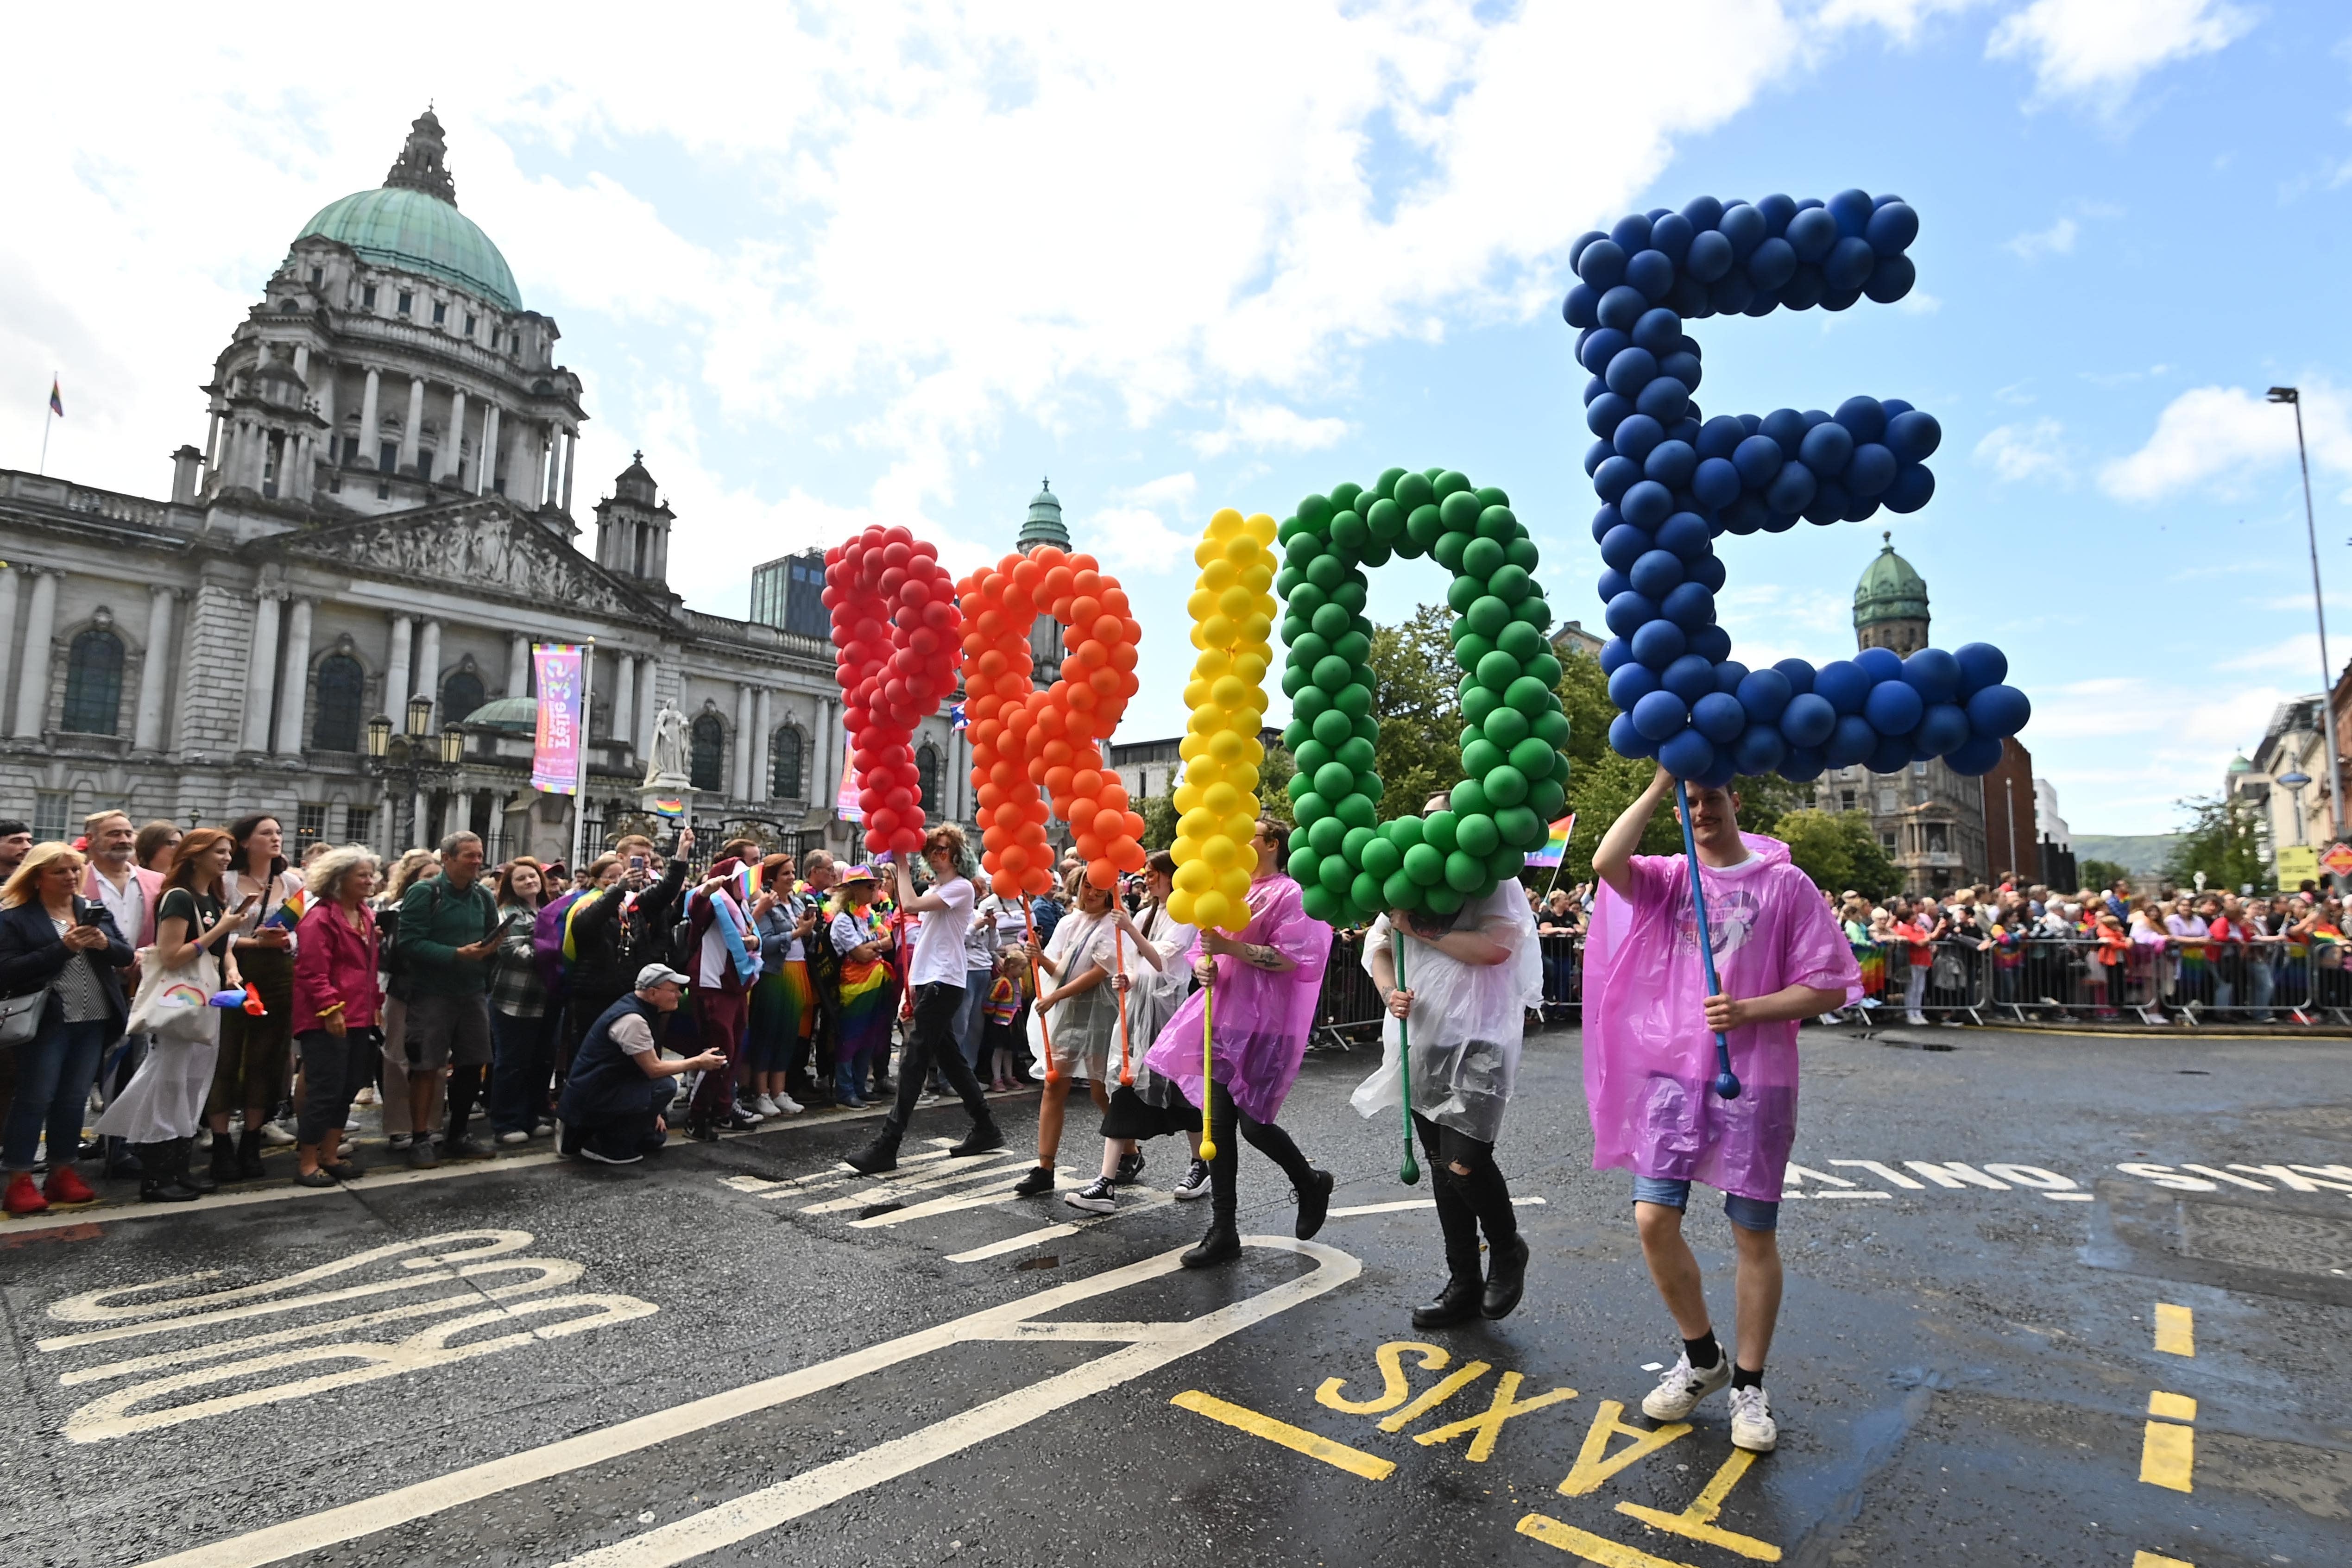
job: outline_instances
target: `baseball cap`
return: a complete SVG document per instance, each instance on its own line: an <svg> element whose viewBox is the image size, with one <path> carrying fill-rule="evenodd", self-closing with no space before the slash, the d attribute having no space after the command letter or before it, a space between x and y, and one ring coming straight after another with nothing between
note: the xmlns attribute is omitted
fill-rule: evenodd
<svg viewBox="0 0 2352 1568"><path fill-rule="evenodd" d="M690 977L662 963L648 963L639 970L633 989L640 991L663 983L675 983L682 987L691 986Z"/></svg>

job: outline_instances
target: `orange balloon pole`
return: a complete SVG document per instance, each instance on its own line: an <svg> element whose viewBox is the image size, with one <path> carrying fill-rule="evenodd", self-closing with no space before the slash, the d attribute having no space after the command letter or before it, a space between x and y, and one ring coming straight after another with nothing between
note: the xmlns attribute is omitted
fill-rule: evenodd
<svg viewBox="0 0 2352 1568"><path fill-rule="evenodd" d="M1119 982L1115 988L1118 1011L1120 1032L1120 1082L1124 1085L1132 1086L1133 1077L1129 1058L1129 1041L1128 1003L1123 959L1123 941L1115 923L1113 936L1116 978Z"/></svg>
<svg viewBox="0 0 2352 1568"><path fill-rule="evenodd" d="M1045 1048L1045 1082L1050 1085L1059 1082L1060 1076L1054 1056L1050 1027L1042 1007L1036 1016ZM1022 905L1029 946L1038 946L1034 923L1033 909L1025 895ZM1033 985L1039 983L1033 970Z"/></svg>

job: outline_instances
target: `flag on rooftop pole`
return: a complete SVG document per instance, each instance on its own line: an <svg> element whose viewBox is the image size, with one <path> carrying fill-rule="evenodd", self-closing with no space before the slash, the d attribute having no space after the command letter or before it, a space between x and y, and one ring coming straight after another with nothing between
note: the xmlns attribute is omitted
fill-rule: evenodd
<svg viewBox="0 0 2352 1568"><path fill-rule="evenodd" d="M53 382L48 402L50 413L57 417L63 417L65 412L62 405L60 383L58 375L53 372Z"/></svg>

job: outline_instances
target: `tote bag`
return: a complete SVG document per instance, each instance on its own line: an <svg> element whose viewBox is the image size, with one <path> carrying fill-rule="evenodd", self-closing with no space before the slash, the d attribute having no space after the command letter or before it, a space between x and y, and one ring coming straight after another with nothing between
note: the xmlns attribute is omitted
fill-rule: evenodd
<svg viewBox="0 0 2352 1568"><path fill-rule="evenodd" d="M215 961L208 951L198 950L181 965L166 967L157 959L158 949L152 946L141 952L142 980L126 1023L126 1032L143 1032L162 1040L195 1043L217 1038L218 1012L209 1005L216 983Z"/></svg>

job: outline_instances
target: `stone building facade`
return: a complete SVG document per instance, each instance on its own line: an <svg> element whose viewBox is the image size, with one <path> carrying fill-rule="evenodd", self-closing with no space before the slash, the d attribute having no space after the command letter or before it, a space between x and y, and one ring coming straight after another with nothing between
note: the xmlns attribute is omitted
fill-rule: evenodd
<svg viewBox="0 0 2352 1568"><path fill-rule="evenodd" d="M1954 773L1940 758L1914 762L1898 773L1880 775L1860 766L1827 769L1814 785L1820 810L1868 812L1874 832L1905 878L1906 893L1937 893L1990 881L1983 780ZM1882 550L1863 573L1853 599L1857 649L1883 647L1905 655L1928 645L1929 611L1927 583L1895 549L1888 534Z"/></svg>
<svg viewBox="0 0 2352 1568"><path fill-rule="evenodd" d="M212 369L206 443L174 453L169 499L134 497L18 471L0 474L0 813L33 821L41 837L67 836L101 805L194 824L269 810L297 840L366 841L389 852L469 826L499 854L568 852L573 801L530 789L532 643L593 643L584 829L592 848L642 816L645 759L658 710L674 704L688 723L695 821L714 831L740 822L772 841L849 842L833 811L845 751L832 647L823 632L691 612L667 585L673 515L640 460L593 507L593 555L577 547L572 458L583 412L580 379L555 361L556 322L527 308L498 247L457 206L440 126L430 111L416 120L383 186L334 202L304 226ZM929 810L969 821L968 756L944 714L918 737ZM389 717L396 737L383 758L370 756L369 720Z"/></svg>

